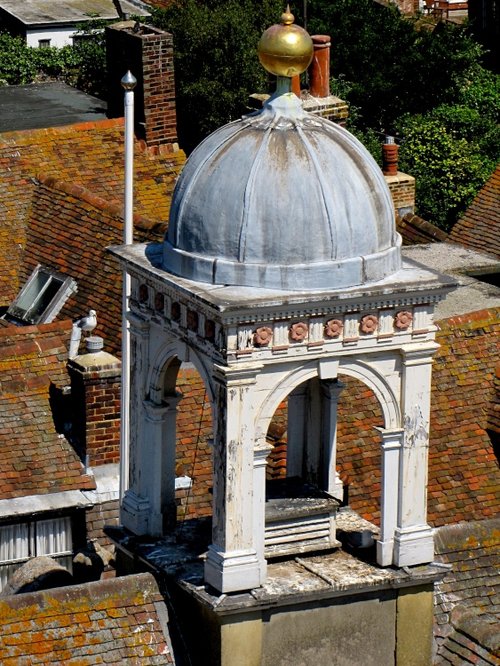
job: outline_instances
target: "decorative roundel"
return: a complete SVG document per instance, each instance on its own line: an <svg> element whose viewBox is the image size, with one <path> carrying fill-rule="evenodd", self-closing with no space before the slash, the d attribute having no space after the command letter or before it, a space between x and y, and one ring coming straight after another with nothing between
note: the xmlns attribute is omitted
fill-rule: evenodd
<svg viewBox="0 0 500 666"><path fill-rule="evenodd" d="M290 325L289 334L292 341L300 342L306 339L308 334L308 327L306 323L302 322L298 322Z"/></svg>
<svg viewBox="0 0 500 666"><path fill-rule="evenodd" d="M367 334L371 334L375 332L377 328L378 324L378 320L377 316L369 314L362 317L360 323L360 329L362 333Z"/></svg>
<svg viewBox="0 0 500 666"><path fill-rule="evenodd" d="M260 327L255 330L253 334L253 342L254 346L261 347L269 345L271 341L273 333L271 327Z"/></svg>
<svg viewBox="0 0 500 666"><path fill-rule="evenodd" d="M325 337L331 339L340 337L342 333L343 329L343 324L342 320L336 319L331 320L327 321L324 327L324 333Z"/></svg>
<svg viewBox="0 0 500 666"><path fill-rule="evenodd" d="M401 311L395 314L394 325L398 330L407 330L410 326L413 320L413 314L409 311Z"/></svg>

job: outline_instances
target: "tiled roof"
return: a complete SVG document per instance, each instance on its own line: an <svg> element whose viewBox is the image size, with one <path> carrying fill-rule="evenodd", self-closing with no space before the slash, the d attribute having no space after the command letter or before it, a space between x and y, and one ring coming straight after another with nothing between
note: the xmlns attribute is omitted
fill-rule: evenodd
<svg viewBox="0 0 500 666"><path fill-rule="evenodd" d="M403 245L409 245L424 244L446 240L447 234L436 226L412 213L408 213L402 217L396 215L396 223L397 231L401 234L403 241Z"/></svg>
<svg viewBox="0 0 500 666"><path fill-rule="evenodd" d="M36 178L43 180L53 178L59 182L81 187L115 207L115 215L122 209L123 187L123 118L48 129L4 133L0 135L0 253L2 260L0 267L0 305L12 301L19 288L18 269L23 257L22 251L26 242L26 223L33 196L36 202ZM150 219L150 225L143 233L149 233L151 224L167 224L171 197L177 176L185 161L185 155L174 146L167 145L155 150L146 148L143 142L138 141L135 145L134 209L138 216L138 226L143 219ZM63 223L53 208L51 224ZM113 242L120 242L122 235L121 230Z"/></svg>
<svg viewBox="0 0 500 666"><path fill-rule="evenodd" d="M119 206L111 203L81 187L46 177L35 187L32 206L28 214L23 264L20 271L20 278L24 283L38 262L74 278L78 286L77 292L70 297L61 310L60 316L75 319L87 313L91 307L97 311L98 325L94 333L104 338L106 350L112 354L120 350L121 294L122 277L117 260L106 251L107 245L122 243L123 225ZM141 241L162 237L165 228L163 224L149 221L142 217L135 216L135 239Z"/></svg>
<svg viewBox="0 0 500 666"><path fill-rule="evenodd" d="M463 216L454 226L450 232L448 240L476 250L500 257L500 163L490 178L478 194Z"/></svg>
<svg viewBox="0 0 500 666"><path fill-rule="evenodd" d="M470 663L496 663L488 652L496 652L496 656L500 659L500 631L498 627L498 619L500 615L500 574L498 566L500 554L500 518L446 526L436 530L435 540L437 560L446 564L450 564L452 568L436 586L435 602L436 606L435 612L436 634L439 638L439 650L440 658L437 663L444 664L448 663L455 664L457 658L472 653L481 656L485 661L470 659Z"/></svg>
<svg viewBox="0 0 500 666"><path fill-rule="evenodd" d="M0 499L81 489L92 489L96 487L93 479L86 475L82 464L67 440L56 432L50 406L50 385L67 384L68 380L64 373L71 328L71 322L60 322L26 327L11 326L0 329Z"/></svg>
<svg viewBox="0 0 500 666"><path fill-rule="evenodd" d="M0 663L4 666L31 666L36 665L95 666L99 664L138 666L173 664L167 625L168 617L166 606L153 577L149 574L139 574L85 584L0 598Z"/></svg>

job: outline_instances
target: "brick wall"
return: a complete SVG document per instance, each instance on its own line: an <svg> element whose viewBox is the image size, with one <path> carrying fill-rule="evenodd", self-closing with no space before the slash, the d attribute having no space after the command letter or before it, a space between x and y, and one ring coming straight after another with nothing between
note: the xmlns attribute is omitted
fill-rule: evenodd
<svg viewBox="0 0 500 666"><path fill-rule="evenodd" d="M103 531L103 527L111 525L118 525L119 521L119 500L113 500L96 505L86 511L87 537L88 541L97 540L101 546L109 548L112 544Z"/></svg>
<svg viewBox="0 0 500 666"><path fill-rule="evenodd" d="M120 422L120 395L121 365L117 358L115 368L85 370L78 361L86 356L81 356L69 362L68 368L71 379L72 402L74 415L72 437L74 445L83 460L88 456L88 463L91 467L119 462Z"/></svg>
<svg viewBox="0 0 500 666"><path fill-rule="evenodd" d="M402 217L409 213L413 213L415 209L415 177L399 172L395 175L386 175L385 178L392 196L394 206L396 213Z"/></svg>
<svg viewBox="0 0 500 666"><path fill-rule="evenodd" d="M129 69L138 81L135 90L135 111L136 133L144 139L149 147L170 145L173 149L177 149L177 138L173 49L173 38L171 34L150 26L141 26L135 31L135 24L132 20L106 27L106 42L109 85L108 114L112 117L124 116L123 106L124 92L119 81Z"/></svg>

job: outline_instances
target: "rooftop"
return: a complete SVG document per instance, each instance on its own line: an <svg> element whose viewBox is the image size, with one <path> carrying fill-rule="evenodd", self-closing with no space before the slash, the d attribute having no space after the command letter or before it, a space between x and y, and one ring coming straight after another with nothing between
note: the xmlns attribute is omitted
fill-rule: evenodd
<svg viewBox="0 0 500 666"><path fill-rule="evenodd" d="M20 86L4 86L0 98L0 132L6 132L59 126L106 119L106 103L99 99L91 96L61 82L49 82Z"/></svg>
<svg viewBox="0 0 500 666"><path fill-rule="evenodd" d="M436 309L435 319L442 319L480 310L497 307L500 305L500 287L486 280L500 272L500 261L493 256L470 249L457 244L445 243L431 243L404 248L404 256L427 267L454 277L458 283L458 288L447 295L446 299L440 302Z"/></svg>
<svg viewBox="0 0 500 666"><path fill-rule="evenodd" d="M150 574L139 574L97 582L5 597L0 599L0 660L3 666L20 666L24 664L42 664L46 666L60 664L77 664L81 666L93 666L97 664L139 664L149 666L160 664L173 664L168 628L168 612L155 580Z"/></svg>
<svg viewBox="0 0 500 666"><path fill-rule="evenodd" d="M116 7L117 3L112 0L66 0L62 2L55 2L51 0L11 0L1 0L0 7L17 18L27 26L33 26L57 23L64 23L85 22L94 17L111 20L121 18ZM122 12L144 16L149 15L142 3L126 0L119 0Z"/></svg>
<svg viewBox="0 0 500 666"><path fill-rule="evenodd" d="M56 431L51 408L51 387L68 383L65 368L71 323L58 321L51 324L25 327L12 326L0 329L0 457L2 461L0 476L0 500L29 496L95 488L95 481L86 474L83 465L67 440Z"/></svg>

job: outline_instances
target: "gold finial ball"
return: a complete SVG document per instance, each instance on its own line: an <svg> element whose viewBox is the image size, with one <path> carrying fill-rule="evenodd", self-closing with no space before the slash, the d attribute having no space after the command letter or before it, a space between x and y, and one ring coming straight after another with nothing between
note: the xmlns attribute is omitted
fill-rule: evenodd
<svg viewBox="0 0 500 666"><path fill-rule="evenodd" d="M259 59L264 68L269 72L277 76L292 77L305 71L311 62L313 55L313 43L309 34L302 28L294 24L294 17L287 6L286 12L282 14L281 24L273 25L264 32L258 44Z"/></svg>

